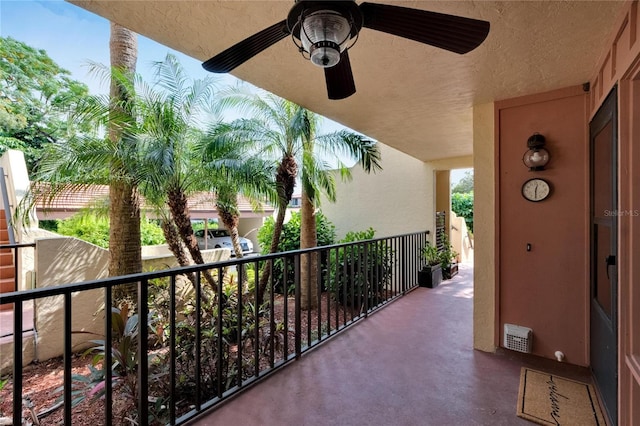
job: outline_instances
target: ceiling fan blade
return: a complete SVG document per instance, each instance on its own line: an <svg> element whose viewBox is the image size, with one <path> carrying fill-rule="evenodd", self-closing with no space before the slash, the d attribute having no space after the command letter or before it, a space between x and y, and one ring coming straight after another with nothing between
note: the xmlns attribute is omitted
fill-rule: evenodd
<svg viewBox="0 0 640 426"><path fill-rule="evenodd" d="M354 94L356 90L353 76L347 49L341 53L340 61L334 66L329 68L325 68L325 77L329 99L334 100L344 99Z"/></svg>
<svg viewBox="0 0 640 426"><path fill-rule="evenodd" d="M283 20L247 38L206 61L202 65L205 70L216 73L227 73L251 58L284 38L290 34L286 24L286 20Z"/></svg>
<svg viewBox="0 0 640 426"><path fill-rule="evenodd" d="M431 45L460 54L466 53L476 48L484 41L488 34L490 26L490 22L410 8L365 2L360 5L360 9L363 15L363 26L372 29Z"/></svg>

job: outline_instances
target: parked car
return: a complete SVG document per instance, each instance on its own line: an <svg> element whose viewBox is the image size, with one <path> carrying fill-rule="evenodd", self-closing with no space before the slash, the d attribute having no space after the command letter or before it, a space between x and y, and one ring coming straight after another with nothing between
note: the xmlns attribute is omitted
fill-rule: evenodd
<svg viewBox="0 0 640 426"><path fill-rule="evenodd" d="M194 232L200 249L223 248L227 248L231 250L232 256L235 255L230 234L227 229L208 229L206 243L205 245L205 230L198 230ZM243 254L249 253L253 253L253 244L251 240L241 237L239 239Z"/></svg>

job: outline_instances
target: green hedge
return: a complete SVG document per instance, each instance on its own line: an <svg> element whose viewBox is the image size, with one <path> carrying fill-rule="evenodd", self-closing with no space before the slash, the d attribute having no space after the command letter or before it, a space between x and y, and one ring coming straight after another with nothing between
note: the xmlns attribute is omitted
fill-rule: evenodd
<svg viewBox="0 0 640 426"><path fill-rule="evenodd" d="M456 213L460 217L464 218L469 231L473 232L473 222L474 200L474 195L473 191L468 193L453 193L451 197L452 211Z"/></svg>

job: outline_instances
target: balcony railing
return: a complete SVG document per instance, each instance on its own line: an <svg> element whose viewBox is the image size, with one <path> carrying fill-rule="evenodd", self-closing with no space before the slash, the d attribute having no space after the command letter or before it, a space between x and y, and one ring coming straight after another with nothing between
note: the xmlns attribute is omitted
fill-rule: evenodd
<svg viewBox="0 0 640 426"><path fill-rule="evenodd" d="M22 302L46 297L64 306L63 333L64 342L62 399L65 425L73 424L73 404L83 397L93 397L104 414L105 424L117 424L125 401L130 401L128 416L135 417L138 424L183 424L275 371L416 286L417 272L423 265L420 252L427 239L427 232L420 232L398 236L186 267L4 294L0 296L0 304L14 303L13 424L22 424L23 367ZM98 362L91 376L79 381L72 373L72 354L78 351L71 340L79 331L72 328L74 311L72 301L75 294L100 289L104 299L101 317L104 324L104 336L85 344ZM131 306L121 305L124 309L111 308L114 301L111 291L123 287L133 289ZM270 271L263 303L258 305L261 274L268 267Z"/></svg>

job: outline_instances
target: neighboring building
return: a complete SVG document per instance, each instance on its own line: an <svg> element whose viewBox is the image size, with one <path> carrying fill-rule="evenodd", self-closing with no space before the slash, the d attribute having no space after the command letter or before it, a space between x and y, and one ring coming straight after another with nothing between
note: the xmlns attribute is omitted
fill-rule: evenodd
<svg viewBox="0 0 640 426"><path fill-rule="evenodd" d="M491 22L489 37L479 48L463 56L366 29L350 52L357 93L342 101L327 101L323 72L304 60L287 37L234 70L234 75L333 119L383 143L383 172L369 177L354 169L354 183L339 187L338 204L322 206L341 232L372 226L382 235L433 228L434 212L448 205L449 169L473 166L475 174L474 347L491 353L502 345L504 323L522 325L534 329L534 355L554 359L554 351L561 350L570 364L591 367L609 414L620 425L640 425L640 229L640 5L635 0L612 2L394 1L393 4L482 19ZM204 61L233 44L285 18L292 2L129 2L95 1L75 3L147 37L169 43L172 47ZM532 172L522 164L528 138L537 132L545 136L552 160L544 171ZM551 197L541 202L531 202L522 197L522 185L534 176L552 183Z"/></svg>
<svg viewBox="0 0 640 426"><path fill-rule="evenodd" d="M46 205L41 202L36 206L36 215L39 220L62 219L67 218L104 200L108 199L108 186L95 186L84 190L77 190L64 192L58 196L50 203ZM239 197L238 204L241 216L238 228L240 234L252 240L254 247L258 247L255 230L261 226L265 217L273 214L274 208L268 204L264 204L262 210L254 211L250 202L243 197ZM218 219L214 194L201 192L190 196L188 203L191 219L196 220ZM153 212L145 206L143 201L143 212L149 218L153 218Z"/></svg>

